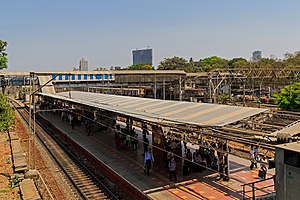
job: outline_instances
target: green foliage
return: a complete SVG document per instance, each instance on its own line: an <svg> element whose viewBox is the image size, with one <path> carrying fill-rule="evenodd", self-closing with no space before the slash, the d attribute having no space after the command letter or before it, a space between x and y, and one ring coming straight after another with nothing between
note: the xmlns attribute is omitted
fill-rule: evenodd
<svg viewBox="0 0 300 200"><path fill-rule="evenodd" d="M247 64L245 63L249 62L244 58L240 58L242 57L238 58L234 58L228 61L228 65L230 68L234 68L239 67L245 65Z"/></svg>
<svg viewBox="0 0 300 200"><path fill-rule="evenodd" d="M275 94L274 97L276 97L275 103L281 108L285 110L299 112L300 110L300 82L298 82L293 84L292 85L292 86L289 85L282 88L279 94Z"/></svg>
<svg viewBox="0 0 300 200"><path fill-rule="evenodd" d="M20 92L20 96L18 97L22 100L25 100L26 96L26 89L24 86Z"/></svg>
<svg viewBox="0 0 300 200"><path fill-rule="evenodd" d="M289 66L300 67L300 51L293 53L286 53L285 55L285 59L284 59L286 66Z"/></svg>
<svg viewBox="0 0 300 200"><path fill-rule="evenodd" d="M221 68L227 68L228 66L228 60L226 60L226 59L215 56L210 56L212 57L208 57L201 60L201 61L204 65L205 67L205 71L208 71L212 69Z"/></svg>
<svg viewBox="0 0 300 200"><path fill-rule="evenodd" d="M2 40L0 40L0 69L4 69L8 67L7 64L8 60L7 59L7 53L5 52L6 50L7 42Z"/></svg>
<svg viewBox="0 0 300 200"><path fill-rule="evenodd" d="M229 98L229 94L222 93L218 96L217 101L222 104L226 104L228 102Z"/></svg>
<svg viewBox="0 0 300 200"><path fill-rule="evenodd" d="M13 188L19 185L20 180L18 176L17 175L13 177L11 181L12 183L12 188Z"/></svg>
<svg viewBox="0 0 300 200"><path fill-rule="evenodd" d="M126 68L124 69L127 70L154 70L154 67L148 64L144 64L140 63L142 64L136 64L129 66Z"/></svg>
<svg viewBox="0 0 300 200"><path fill-rule="evenodd" d="M175 56L171 58L166 58L162 61L160 63L158 66L158 70L186 70L186 68L190 65L186 59L179 57Z"/></svg>
<svg viewBox="0 0 300 200"><path fill-rule="evenodd" d="M14 109L13 108L9 103L9 99L6 97L1 93L0 94L0 132L6 132L12 129L15 121L14 113Z"/></svg>
<svg viewBox="0 0 300 200"><path fill-rule="evenodd" d="M211 69L218 68L223 68L228 67L228 62L226 59L215 56L205 58L199 61L194 61L193 58L190 58L189 61L185 60L186 59L179 57L175 56L171 58L166 58L161 62L160 63L158 67L159 70L184 70L184 71L189 73L194 72L199 72L210 71Z"/></svg>

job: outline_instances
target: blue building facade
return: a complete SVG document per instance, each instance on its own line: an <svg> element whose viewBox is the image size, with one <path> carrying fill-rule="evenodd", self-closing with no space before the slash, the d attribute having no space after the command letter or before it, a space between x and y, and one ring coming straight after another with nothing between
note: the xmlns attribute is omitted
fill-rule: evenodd
<svg viewBox="0 0 300 200"><path fill-rule="evenodd" d="M143 49L139 50L134 50L132 51L133 59L133 64L147 64L152 65L152 49Z"/></svg>

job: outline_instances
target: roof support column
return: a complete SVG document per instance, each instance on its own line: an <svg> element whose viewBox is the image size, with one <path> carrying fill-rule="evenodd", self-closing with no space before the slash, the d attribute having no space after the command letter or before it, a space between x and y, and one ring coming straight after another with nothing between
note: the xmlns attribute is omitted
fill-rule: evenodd
<svg viewBox="0 0 300 200"><path fill-rule="evenodd" d="M164 152L161 150L164 149L164 143L165 139L161 127L157 126L158 125L153 125L152 128L152 139L153 155L156 163L163 163L164 160L163 159Z"/></svg>
<svg viewBox="0 0 300 200"><path fill-rule="evenodd" d="M156 83L156 76L154 76L154 92L153 90L154 94L154 99L156 99L157 88Z"/></svg>

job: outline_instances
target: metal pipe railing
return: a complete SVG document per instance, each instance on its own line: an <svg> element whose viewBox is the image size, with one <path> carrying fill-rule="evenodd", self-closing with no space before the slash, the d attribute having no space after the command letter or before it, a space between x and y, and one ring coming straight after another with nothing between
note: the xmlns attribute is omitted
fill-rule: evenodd
<svg viewBox="0 0 300 200"><path fill-rule="evenodd" d="M248 183L241 185L243 187L242 196L243 194L243 199L246 199L246 194L250 192L252 193L252 197L248 197L254 200L256 199L256 195L255 193L257 190L261 190L275 186L274 184L260 188L255 187L255 184L269 180L273 179L274 178L272 175L272 177L265 179ZM245 187L247 186L252 188L250 190L246 190Z"/></svg>

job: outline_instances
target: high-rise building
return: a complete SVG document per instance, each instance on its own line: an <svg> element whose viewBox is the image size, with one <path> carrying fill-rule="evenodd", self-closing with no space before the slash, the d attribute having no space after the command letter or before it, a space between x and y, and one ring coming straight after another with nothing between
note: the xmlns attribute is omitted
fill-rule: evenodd
<svg viewBox="0 0 300 200"><path fill-rule="evenodd" d="M252 54L252 58L253 62L259 62L257 61L261 60L262 56L262 51L256 50L257 51L253 51Z"/></svg>
<svg viewBox="0 0 300 200"><path fill-rule="evenodd" d="M147 64L152 65L152 49L143 49L139 50L134 50L132 51L133 59L133 64Z"/></svg>
<svg viewBox="0 0 300 200"><path fill-rule="evenodd" d="M82 58L79 63L79 71L88 71L88 61L86 59Z"/></svg>

